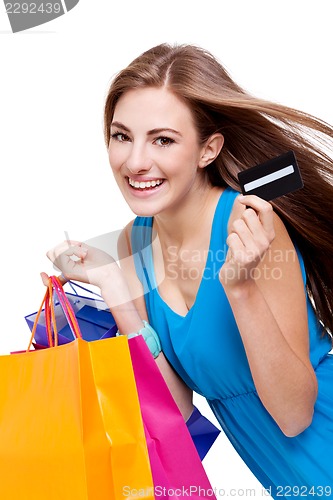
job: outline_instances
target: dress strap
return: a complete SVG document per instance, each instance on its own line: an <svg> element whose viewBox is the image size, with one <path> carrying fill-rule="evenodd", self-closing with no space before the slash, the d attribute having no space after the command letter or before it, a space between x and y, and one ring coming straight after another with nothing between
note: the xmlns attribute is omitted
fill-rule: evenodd
<svg viewBox="0 0 333 500"><path fill-rule="evenodd" d="M151 264L151 253L152 231L153 217L136 217L133 224L131 234L131 241L132 251L137 275L143 286L145 294L149 292L154 288L153 283Z"/></svg>

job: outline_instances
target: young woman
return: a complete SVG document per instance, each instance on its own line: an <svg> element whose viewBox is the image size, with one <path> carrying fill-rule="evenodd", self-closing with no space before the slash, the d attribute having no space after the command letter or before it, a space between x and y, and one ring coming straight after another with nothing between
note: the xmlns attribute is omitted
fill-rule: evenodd
<svg viewBox="0 0 333 500"><path fill-rule="evenodd" d="M137 217L123 230L119 243L122 270L113 259L101 251L78 242L60 244L48 253L49 258L60 268L65 278L89 282L99 287L115 318L121 334L154 329L161 340L162 352L156 359L186 420L192 411L192 390L204 395L229 439L248 466L273 497L331 496L333 487L333 358L330 354L333 325L333 277L332 162L331 158L333 127L305 113L253 97L241 89L212 55L194 46L170 46L163 44L144 53L117 75L111 85L105 107L105 135L112 171L123 196ZM275 157L290 150L295 152L304 182L304 188L269 203L255 196L239 196L238 172ZM169 368L169 363L184 382L179 383Z"/></svg>

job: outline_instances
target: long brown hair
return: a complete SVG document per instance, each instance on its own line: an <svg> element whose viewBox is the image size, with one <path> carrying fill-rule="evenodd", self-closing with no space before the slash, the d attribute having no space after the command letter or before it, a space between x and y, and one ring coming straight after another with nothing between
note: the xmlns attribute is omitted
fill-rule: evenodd
<svg viewBox="0 0 333 500"><path fill-rule="evenodd" d="M317 315L330 335L333 331L333 184L332 145L333 127L320 119L298 110L251 96L235 83L219 62L208 52L192 45L171 46L163 44L146 51L116 76L111 85L105 104L105 140L108 145L110 138L110 127L117 102L124 93L131 89L147 87L166 87L186 103L192 111L200 140L204 143L213 133L220 132L224 137L224 146L215 161L205 169L210 181L215 186L230 186L240 191L236 173L293 149L297 158L304 182L304 188L275 200L272 204L284 222L291 236L303 255L307 274L307 288L315 306Z"/></svg>

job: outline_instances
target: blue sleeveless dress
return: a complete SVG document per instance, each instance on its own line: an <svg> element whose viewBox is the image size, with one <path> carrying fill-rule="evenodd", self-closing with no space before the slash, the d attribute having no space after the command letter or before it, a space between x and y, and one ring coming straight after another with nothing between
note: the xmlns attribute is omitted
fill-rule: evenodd
<svg viewBox="0 0 333 500"><path fill-rule="evenodd" d="M310 346L310 358L318 379L319 391L312 425L298 436L291 438L285 436L262 404L256 391L241 338L226 296L218 278L218 273L224 261L227 233L227 224L234 201L238 193L228 187L220 196L213 219L210 244L205 269L195 303L185 316L178 315L164 301L159 294L154 272L151 246L153 217L137 217L132 228L132 246L137 274L143 285L149 321L159 335L165 356L176 371L189 387L206 398L221 426L236 450L253 473L274 498L308 497L320 496L333 499L333 356L329 354L332 345L327 337L322 338L322 329L317 320L309 300L307 304ZM302 257L298 252L305 287L306 276Z"/></svg>

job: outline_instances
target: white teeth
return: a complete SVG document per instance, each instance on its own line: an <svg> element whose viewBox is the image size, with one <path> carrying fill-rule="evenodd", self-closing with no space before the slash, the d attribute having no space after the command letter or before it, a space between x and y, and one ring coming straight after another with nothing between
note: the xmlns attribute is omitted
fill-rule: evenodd
<svg viewBox="0 0 333 500"><path fill-rule="evenodd" d="M163 181L163 179L159 179L150 181L134 181L133 179L129 178L128 177L128 181L131 186L137 189L144 189L154 187L160 185Z"/></svg>

